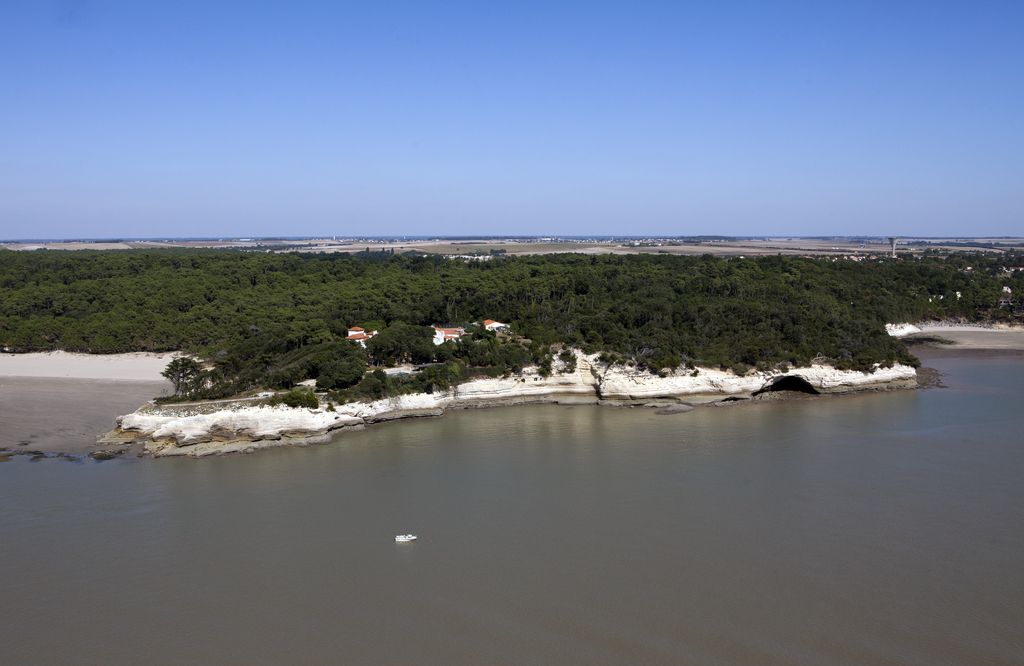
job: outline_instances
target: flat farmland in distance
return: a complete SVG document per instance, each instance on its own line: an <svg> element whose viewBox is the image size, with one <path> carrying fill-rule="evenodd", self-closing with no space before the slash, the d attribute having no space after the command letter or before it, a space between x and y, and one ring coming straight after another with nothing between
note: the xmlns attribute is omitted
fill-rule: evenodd
<svg viewBox="0 0 1024 666"><path fill-rule="evenodd" d="M448 256L488 255L495 252L508 255L539 255L559 253L606 254L650 254L740 256L786 255L821 256L870 255L888 254L892 249L885 238L822 238L800 237L756 238L624 238L610 239L538 238L515 238L404 239L389 238L337 239L333 238L239 239L97 240L41 241L37 242L15 241L0 243L0 247L15 251L56 250L113 250L172 248L202 248L284 252L353 253L366 251L418 252ZM902 253L919 253L929 249L947 252L964 251L1003 252L1011 250L1024 250L1024 238L899 238L897 250Z"/></svg>

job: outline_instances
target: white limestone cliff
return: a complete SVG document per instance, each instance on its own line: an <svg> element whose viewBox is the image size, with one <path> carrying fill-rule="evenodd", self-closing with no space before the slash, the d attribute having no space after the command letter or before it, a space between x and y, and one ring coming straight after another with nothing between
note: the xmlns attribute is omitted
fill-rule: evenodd
<svg viewBox="0 0 1024 666"><path fill-rule="evenodd" d="M620 365L609 366L598 362L596 357L577 352L576 368L568 373L556 363L556 373L544 378L533 367L516 376L470 380L444 392L410 394L374 401L336 405L332 411L324 405L314 410L239 401L223 406L209 405L204 409L175 406L148 405L119 419L115 437L144 442L148 452L156 456L173 455L201 456L312 441L340 428L359 428L367 424L390 419L439 415L450 408L545 402L636 404L654 400L691 403L712 402L731 396L751 397L784 377L797 377L815 392L830 393L883 388L906 388L916 384L916 369L902 365L876 369L872 372L844 371L825 365L814 365L785 372L757 372L742 376L715 369L679 370L661 375Z"/></svg>
<svg viewBox="0 0 1024 666"><path fill-rule="evenodd" d="M830 366L820 365L793 369L787 372L760 372L739 376L729 372L713 369L678 370L663 376L621 366L613 366L602 373L599 386L602 400L638 400L656 398L695 398L699 401L706 402L725 396L752 394L766 388L779 379L787 376L801 379L817 392L828 393L899 383L905 384L916 381L916 369L898 364L890 368L877 368L871 373L839 370Z"/></svg>
<svg viewBox="0 0 1024 666"><path fill-rule="evenodd" d="M885 329L890 336L899 338L921 332L921 329L916 325L909 323L890 324L885 324Z"/></svg>

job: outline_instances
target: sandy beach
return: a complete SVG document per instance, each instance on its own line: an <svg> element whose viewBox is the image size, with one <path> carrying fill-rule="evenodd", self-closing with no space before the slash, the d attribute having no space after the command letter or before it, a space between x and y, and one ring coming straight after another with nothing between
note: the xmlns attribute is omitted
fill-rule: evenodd
<svg viewBox="0 0 1024 666"><path fill-rule="evenodd" d="M18 354L0 353L0 377L64 378L118 381L164 382L161 373L176 353L134 353L103 355L82 354L56 351L54 352Z"/></svg>
<svg viewBox="0 0 1024 666"><path fill-rule="evenodd" d="M936 337L951 341L950 345L939 344L933 345L938 348L963 351L974 350L1024 351L1024 327L1001 327L963 326L944 324L920 324L920 333L915 333L906 337L908 342L927 337Z"/></svg>

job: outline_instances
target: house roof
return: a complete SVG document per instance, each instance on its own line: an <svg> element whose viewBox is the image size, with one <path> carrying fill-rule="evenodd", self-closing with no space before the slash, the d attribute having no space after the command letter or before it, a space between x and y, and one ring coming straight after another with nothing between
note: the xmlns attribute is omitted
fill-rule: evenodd
<svg viewBox="0 0 1024 666"><path fill-rule="evenodd" d="M348 331L364 331L365 329L361 327L357 326L356 326L349 327Z"/></svg>
<svg viewBox="0 0 1024 666"><path fill-rule="evenodd" d="M345 338L348 340L365 340L371 338L365 333L360 331L360 332L351 333Z"/></svg>
<svg viewBox="0 0 1024 666"><path fill-rule="evenodd" d="M465 333L465 329L460 327L448 328L433 326L435 332L442 333L445 340L458 339Z"/></svg>
<svg viewBox="0 0 1024 666"><path fill-rule="evenodd" d="M490 319L486 319L482 322L484 326L488 326L492 324L497 323L495 320Z"/></svg>

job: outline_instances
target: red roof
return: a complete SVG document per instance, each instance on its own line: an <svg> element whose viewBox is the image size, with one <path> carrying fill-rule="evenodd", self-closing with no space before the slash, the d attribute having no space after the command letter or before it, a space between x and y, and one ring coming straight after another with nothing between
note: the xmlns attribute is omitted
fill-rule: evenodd
<svg viewBox="0 0 1024 666"><path fill-rule="evenodd" d="M446 340L453 340L458 339L465 333L465 329L460 327L456 328L445 328L434 326L434 330L443 334L443 338Z"/></svg>
<svg viewBox="0 0 1024 666"><path fill-rule="evenodd" d="M348 329L350 331L363 331L366 330L361 327L357 326L353 326Z"/></svg>

